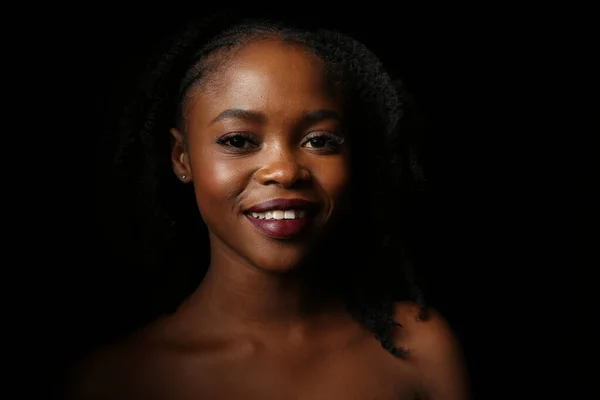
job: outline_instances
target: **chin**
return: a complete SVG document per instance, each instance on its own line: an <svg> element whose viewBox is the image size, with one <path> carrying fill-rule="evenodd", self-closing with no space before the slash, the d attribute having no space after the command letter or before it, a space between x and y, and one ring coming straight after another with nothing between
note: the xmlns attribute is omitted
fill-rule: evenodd
<svg viewBox="0 0 600 400"><path fill-rule="evenodd" d="M280 245L282 246L275 249L263 248L260 254L252 254L248 258L255 267L268 272L279 273L292 273L301 269L310 251L308 248L285 248L285 245Z"/></svg>

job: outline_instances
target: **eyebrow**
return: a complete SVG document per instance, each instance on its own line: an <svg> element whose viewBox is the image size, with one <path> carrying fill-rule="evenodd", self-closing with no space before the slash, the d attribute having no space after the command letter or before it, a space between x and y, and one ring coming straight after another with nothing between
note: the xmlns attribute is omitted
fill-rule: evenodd
<svg viewBox="0 0 600 400"><path fill-rule="evenodd" d="M302 119L303 123L309 125L326 120L333 119L341 122L341 116L336 111L328 109L317 109L319 110L314 110L304 113Z"/></svg>
<svg viewBox="0 0 600 400"><path fill-rule="evenodd" d="M211 121L211 125L221 120L226 119L241 119L248 120L260 123L264 123L266 121L266 117L262 113L254 111L247 110L234 108L235 109L228 109L222 112Z"/></svg>
<svg viewBox="0 0 600 400"><path fill-rule="evenodd" d="M238 119L247 120L259 123L263 123L268 119L262 112L234 108L232 109L228 109L222 112L211 121L211 125L223 119ZM303 124L311 125L324 120L333 119L341 121L341 117L338 112L328 109L319 109L305 112L301 118Z"/></svg>

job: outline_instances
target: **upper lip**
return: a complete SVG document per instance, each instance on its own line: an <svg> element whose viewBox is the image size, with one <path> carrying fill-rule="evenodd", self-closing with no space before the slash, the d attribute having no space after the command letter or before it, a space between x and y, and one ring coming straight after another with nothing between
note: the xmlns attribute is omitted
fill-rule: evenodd
<svg viewBox="0 0 600 400"><path fill-rule="evenodd" d="M261 203L257 204L246 210L246 212L253 212L260 213L273 210L292 210L290 209L299 210L313 211L317 208L317 204L308 200L297 198L279 198L265 201Z"/></svg>

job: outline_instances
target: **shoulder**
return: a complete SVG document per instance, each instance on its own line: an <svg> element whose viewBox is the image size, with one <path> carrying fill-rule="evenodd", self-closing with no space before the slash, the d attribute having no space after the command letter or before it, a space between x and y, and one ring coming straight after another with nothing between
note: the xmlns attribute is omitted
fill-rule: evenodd
<svg viewBox="0 0 600 400"><path fill-rule="evenodd" d="M394 320L400 324L408 331L413 345L427 345L426 349L414 349L421 353L427 350L436 353L443 350L444 352L453 351L460 351L458 339L447 320L436 310L430 307L426 308L424 315L422 315L421 309L417 304L410 302L397 302L394 306Z"/></svg>
<svg viewBox="0 0 600 400"><path fill-rule="evenodd" d="M112 390L117 375L115 367L117 354L114 348L110 347L105 347L95 350L84 355L71 363L65 377L64 388L64 394L66 399L73 400L88 399L92 400L109 398L113 391Z"/></svg>
<svg viewBox="0 0 600 400"><path fill-rule="evenodd" d="M113 400L126 399L148 398L148 394L156 389L157 377L163 376L165 372L161 367L166 360L171 360L179 354L180 346L176 340L168 340L173 338L164 336L162 326L155 323L126 336L115 342L101 346L89 352L72 363L67 374L64 387L67 400L100 400L109 399Z"/></svg>
<svg viewBox="0 0 600 400"><path fill-rule="evenodd" d="M409 351L409 359L415 366L423 386L432 400L437 399L469 399L469 395L467 371L461 347L458 339L447 320L435 309L427 308L425 315L421 315L420 308L417 304L409 302L397 302L394 307L394 318L402 327L398 339L398 345Z"/></svg>
<svg viewBox="0 0 600 400"><path fill-rule="evenodd" d="M128 358L121 345L110 345L101 347L86 354L73 362L67 372L64 384L64 395L66 399L73 400L88 400L119 399L124 392L124 377L127 369L126 364Z"/></svg>

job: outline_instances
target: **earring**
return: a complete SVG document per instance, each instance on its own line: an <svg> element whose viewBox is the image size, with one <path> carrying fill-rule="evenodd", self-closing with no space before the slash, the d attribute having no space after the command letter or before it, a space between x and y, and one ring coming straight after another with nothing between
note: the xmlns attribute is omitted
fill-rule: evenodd
<svg viewBox="0 0 600 400"><path fill-rule="evenodd" d="M181 177L182 180L185 180L187 176L188 175L183 174Z"/></svg>

